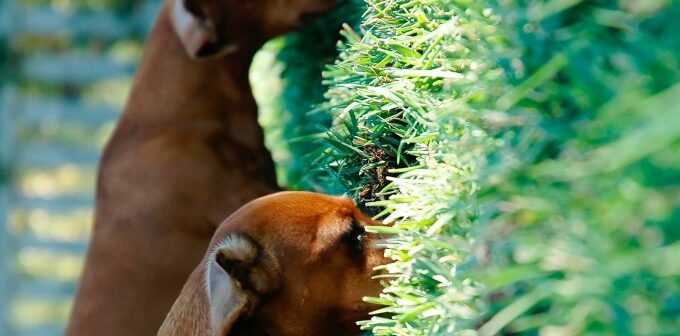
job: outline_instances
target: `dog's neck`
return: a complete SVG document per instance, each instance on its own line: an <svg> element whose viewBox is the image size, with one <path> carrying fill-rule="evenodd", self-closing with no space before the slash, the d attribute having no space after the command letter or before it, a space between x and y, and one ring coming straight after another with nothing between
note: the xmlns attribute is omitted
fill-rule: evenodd
<svg viewBox="0 0 680 336"><path fill-rule="evenodd" d="M256 51L262 44L258 42L240 43L237 50L226 55L212 58L194 60L187 55L172 25L170 14L172 1L166 1L161 8L155 24L150 34L123 118L133 120L136 125L156 125L160 122L171 124L211 122L215 121L239 126L238 133L243 132L257 120L256 109L248 81L248 69Z"/></svg>

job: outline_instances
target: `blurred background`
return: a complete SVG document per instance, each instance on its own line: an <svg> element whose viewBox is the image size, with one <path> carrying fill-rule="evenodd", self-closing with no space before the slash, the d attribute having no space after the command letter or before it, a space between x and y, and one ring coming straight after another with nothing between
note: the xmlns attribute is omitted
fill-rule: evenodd
<svg viewBox="0 0 680 336"><path fill-rule="evenodd" d="M90 230L95 174L100 150L105 142L124 103L142 47L144 37L153 21L159 0L1 0L0 5L0 335L61 335L69 312Z"/></svg>

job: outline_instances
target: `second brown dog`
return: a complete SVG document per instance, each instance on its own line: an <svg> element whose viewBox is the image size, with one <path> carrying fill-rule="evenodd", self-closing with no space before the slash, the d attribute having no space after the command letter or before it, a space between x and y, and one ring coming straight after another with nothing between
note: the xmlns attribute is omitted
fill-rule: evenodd
<svg viewBox="0 0 680 336"><path fill-rule="evenodd" d="M356 335L360 333L355 321L367 318L372 306L363 302L361 297L380 294L381 285L373 278L375 267L386 262L381 249L375 247L375 235L366 232L363 226L377 224L357 209L349 199L306 192L282 192L260 198L241 208L220 225L203 260L190 277L157 335L166 336L211 336L236 335L303 336Z"/></svg>

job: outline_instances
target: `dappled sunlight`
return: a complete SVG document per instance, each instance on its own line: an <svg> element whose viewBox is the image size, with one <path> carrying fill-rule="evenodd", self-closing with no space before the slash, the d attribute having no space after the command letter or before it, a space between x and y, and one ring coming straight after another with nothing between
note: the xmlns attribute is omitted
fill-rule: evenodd
<svg viewBox="0 0 680 336"><path fill-rule="evenodd" d="M3 120L9 120L10 139L11 149L7 154L11 161L12 175L9 210L1 215L7 218L6 232L0 231L9 244L3 246L0 267L0 284L8 288L7 296L0 290L0 312L6 307L9 314L7 321L0 319L0 335L9 327L13 335L35 334L44 335L60 335L69 312L91 230L96 171L101 151L110 135L129 93L133 74L142 51L145 22L154 18L145 11L154 9L156 2L132 2L124 0L16 0L8 10L4 1L0 1L0 10L10 11L10 50L2 49L2 53L10 52L11 65L0 56L0 71L12 66L7 91L1 85L0 106ZM5 72L1 72L0 84L6 84ZM0 161L7 159L0 145ZM5 35L0 35L3 48ZM0 22L0 34L5 25Z"/></svg>
<svg viewBox="0 0 680 336"><path fill-rule="evenodd" d="M92 213L90 209L77 210L64 214L53 213L43 210L39 209L25 212L20 216L24 222L25 234L32 234L36 239L43 240L53 240L67 242L84 242L89 238L91 229Z"/></svg>
<svg viewBox="0 0 680 336"><path fill-rule="evenodd" d="M94 84L84 91L85 93L84 101L88 102L101 103L120 106L120 102L126 101L132 82L132 78L130 77L106 80L100 81Z"/></svg>
<svg viewBox="0 0 680 336"><path fill-rule="evenodd" d="M276 55L282 46L283 39L279 38L269 42L258 51L255 56L249 72L249 78L253 92L253 95L258 105L258 120L264 131L265 137L265 143L269 150L276 165L277 180L280 185L286 186L286 167L289 166L291 159L291 154L284 138L281 122L282 113L281 108L277 103L277 97L280 96L282 89L282 84L280 76L283 70L283 65L276 59Z"/></svg>
<svg viewBox="0 0 680 336"><path fill-rule="evenodd" d="M57 301L36 298L32 299L28 299L17 302L13 305L9 316L15 321L16 325L25 328L47 325L58 327L62 322L68 318L72 303L72 299L62 299Z"/></svg>
<svg viewBox="0 0 680 336"><path fill-rule="evenodd" d="M79 277L83 264L83 260L81 254L67 253L60 253L53 251L29 247L20 252L17 257L17 273L21 276L27 276L35 278L41 278L59 281L75 280Z"/></svg>
<svg viewBox="0 0 680 336"><path fill-rule="evenodd" d="M93 166L88 168L67 164L51 170L32 170L28 169L21 173L18 179L18 186L23 195L30 197L36 197L49 198L64 195L87 195L91 194L94 188L95 176L96 172Z"/></svg>

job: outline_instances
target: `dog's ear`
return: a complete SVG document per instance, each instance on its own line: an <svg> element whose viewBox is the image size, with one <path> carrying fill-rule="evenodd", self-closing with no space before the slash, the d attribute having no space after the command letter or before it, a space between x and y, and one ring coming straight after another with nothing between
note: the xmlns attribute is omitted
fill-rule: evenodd
<svg viewBox="0 0 680 336"><path fill-rule="evenodd" d="M258 270L257 261L259 250L257 243L247 236L240 234L231 234L218 244L209 256L206 278L206 287L209 300L211 327L214 335L226 335L239 317L250 314L258 300L257 295L267 287L267 276Z"/></svg>
<svg viewBox="0 0 680 336"><path fill-rule="evenodd" d="M237 46L229 44L221 38L220 33L217 29L218 22L215 22L216 18L212 18L208 13L203 13L204 9L200 3L196 3L196 0L174 0L171 11L171 20L177 34L188 55L192 58L201 58L220 54L224 54L235 50Z"/></svg>

